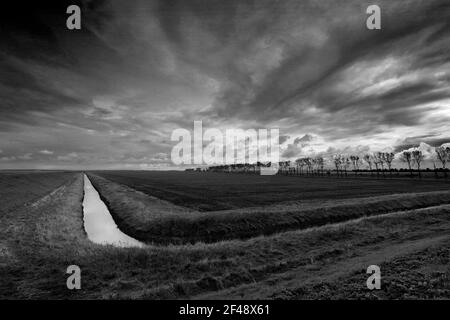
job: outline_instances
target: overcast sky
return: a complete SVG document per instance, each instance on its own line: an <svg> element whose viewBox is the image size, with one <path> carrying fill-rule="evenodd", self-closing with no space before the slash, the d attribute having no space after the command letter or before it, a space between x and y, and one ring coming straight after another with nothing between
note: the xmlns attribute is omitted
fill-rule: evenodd
<svg viewBox="0 0 450 320"><path fill-rule="evenodd" d="M0 168L116 168L135 169L170 168L170 152L175 143L170 141L171 132L177 128L193 129L193 120L203 120L203 127L230 128L280 128L283 156L290 158L321 152L360 152L408 148L423 142L434 146L450 141L450 4L448 0L380 1L352 0L346 1L327 0L309 1L220 0L96 1L82 2L82 31L71 31L66 28L66 4L56 7L44 6L45 1L35 1L32 7L17 3L15 8L2 10L0 20ZM378 4L382 11L382 30L367 30L365 9L371 4Z"/></svg>

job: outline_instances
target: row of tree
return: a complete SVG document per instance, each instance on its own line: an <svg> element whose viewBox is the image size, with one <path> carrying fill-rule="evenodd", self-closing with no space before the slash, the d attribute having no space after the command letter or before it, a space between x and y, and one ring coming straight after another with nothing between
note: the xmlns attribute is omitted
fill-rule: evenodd
<svg viewBox="0 0 450 320"><path fill-rule="evenodd" d="M387 170L391 176L393 171L392 165L397 155L391 152L378 152L361 155L346 155L338 154L334 155L331 161L334 165L335 171L338 175L347 175L348 171L352 171L356 174L361 171L367 171L360 168L366 163L371 174L376 171L376 174L384 174ZM306 157L297 159L293 162L289 161L280 161L278 164L280 174L305 174L309 175L313 174L324 175L326 170L324 170L326 161L321 155L316 157ZM270 162L264 163L258 162L254 164L233 164L208 167L207 171L224 172L259 172L261 168L271 166ZM410 174L412 175L415 166L420 176L421 174L421 166L425 158L424 154L420 149L409 151L403 151L400 155L400 160L407 164ZM436 157L442 165L442 169L447 177L447 170L446 166L450 159L450 147L435 147ZM435 162L433 161L435 173L437 169ZM327 174L330 174L330 170L326 169Z"/></svg>

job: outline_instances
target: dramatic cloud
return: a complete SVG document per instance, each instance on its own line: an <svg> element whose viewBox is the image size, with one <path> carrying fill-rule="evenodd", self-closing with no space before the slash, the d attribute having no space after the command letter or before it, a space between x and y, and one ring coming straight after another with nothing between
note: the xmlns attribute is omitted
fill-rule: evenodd
<svg viewBox="0 0 450 320"><path fill-rule="evenodd" d="M450 136L444 137L446 136L441 136L433 134L429 134L431 135L424 135L420 136L408 137L403 140L399 141L399 142L395 147L394 151L399 152L404 150L413 148L418 146L422 143L424 143L433 147L437 147L447 143L450 143Z"/></svg>
<svg viewBox="0 0 450 320"><path fill-rule="evenodd" d="M432 0L376 1L382 11L382 30L366 29L366 9L373 1L365 0L334 1L330 0L283 1L203 0L107 1L82 1L82 30L69 31L65 26L67 2L51 6L38 1L25 10L19 2L0 14L0 100L0 168L101 168L162 169L173 168L168 156L174 143L169 140L174 128L192 129L194 120L203 120L204 127L229 128L280 128L282 155L288 159L307 154L324 154L392 149L396 152L425 143L431 146L449 142L450 122L450 4L448 0Z"/></svg>

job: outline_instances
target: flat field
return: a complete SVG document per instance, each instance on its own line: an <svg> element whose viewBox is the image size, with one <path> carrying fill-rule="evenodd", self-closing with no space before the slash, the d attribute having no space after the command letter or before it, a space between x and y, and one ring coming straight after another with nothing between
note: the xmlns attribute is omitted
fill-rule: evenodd
<svg viewBox="0 0 450 320"><path fill-rule="evenodd" d="M38 199L53 191L54 189L67 182L71 178L73 177L74 173L68 172L29 171L0 171L0 196L1 202L0 211L0 215Z"/></svg>
<svg viewBox="0 0 450 320"><path fill-rule="evenodd" d="M364 197L400 193L408 193L444 190L450 190L450 179L422 179L405 177L401 178L354 177L352 176L342 177L300 176L263 176L251 174L203 173L193 172L159 171L107 171L94 173L112 181L125 185L142 192L173 203L200 211L212 211L257 206L261 206L289 201L320 200L329 200Z"/></svg>
<svg viewBox="0 0 450 320"><path fill-rule="evenodd" d="M53 190L27 205L20 205L0 215L0 297L4 299L19 298L98 299L121 298L139 299L196 298L301 299L329 298L360 299L450 299L450 191L446 182L381 180L369 181L342 178L334 184L349 186L337 191L337 198L330 197L335 186L330 186L331 180L324 178L271 177L260 180L258 176L193 173L168 173L167 181L163 182L165 173L132 173L150 176L148 184L158 188L157 179L161 179L160 187L169 190L172 184L178 190L201 199L221 200L216 190L227 190L232 195L224 203L234 208L225 210L209 205L208 213L191 204L184 207L180 197L176 204L149 192L144 193L108 179L114 176L126 177L125 172L97 173L87 174L107 204L120 229L127 233L136 229L141 236L155 231L148 222L160 223L157 228L167 235L176 230L181 238L194 234L205 235L200 230L215 231L219 238L185 243L148 241L146 247L126 249L95 244L87 239L83 226L83 177L81 173L67 175L62 185L53 182ZM309 198L278 200L284 193L280 192L269 201L263 196L253 204L250 199L258 194L253 189L264 181L262 191L277 190L268 180L292 195L298 190L311 190ZM73 264L80 266L82 273L82 290L68 290L66 268ZM382 290L368 290L366 268L373 264L381 266ZM260 234L259 228L271 225L275 220L290 221L286 225L280 224L274 232ZM221 222L232 236L223 238L208 220ZM246 190L245 206L238 206L232 203L241 190ZM268 223L252 224L257 220L245 219L246 215L262 220L277 217ZM51 183L41 176L42 190L52 189ZM251 230L249 235L241 238L235 230ZM12 198L20 197L23 191L15 187ZM371 184L375 191L361 190L360 182L367 187ZM328 196L320 196L321 188ZM191 180L197 189L190 189ZM401 184L408 190L399 190Z"/></svg>

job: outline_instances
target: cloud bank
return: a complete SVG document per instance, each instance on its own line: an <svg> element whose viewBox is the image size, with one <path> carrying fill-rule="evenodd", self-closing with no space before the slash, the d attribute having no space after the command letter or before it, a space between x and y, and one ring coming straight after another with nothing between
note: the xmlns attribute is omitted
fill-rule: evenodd
<svg viewBox="0 0 450 320"><path fill-rule="evenodd" d="M434 146L449 142L450 98L450 3L446 0L416 1L377 1L382 10L382 29L378 31L367 30L365 10L371 1L255 1L177 0L134 1L83 1L82 6L82 31L70 31L65 28L65 4L56 7L34 4L33 10L25 14L19 5L1 16L0 73L0 130L1 168L27 167L34 168L172 168L168 155L173 145L169 135L176 128L192 129L194 120L202 120L205 126L221 128L280 128L284 157L289 158L308 153L326 153L393 148L397 151L424 143ZM306 141L310 135L317 141Z"/></svg>

